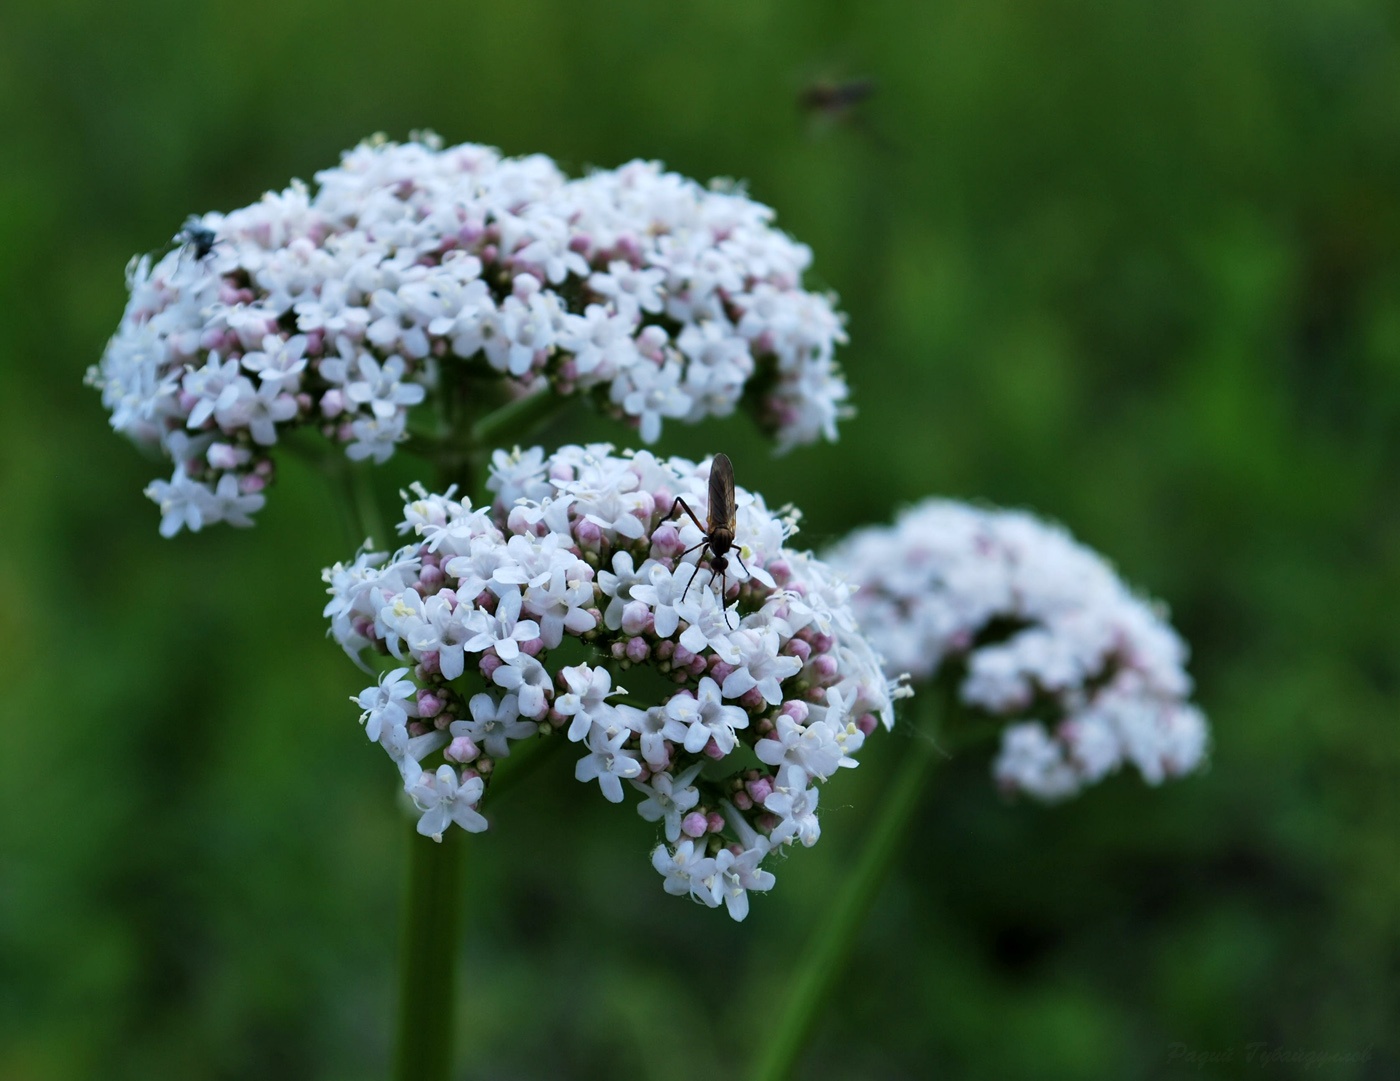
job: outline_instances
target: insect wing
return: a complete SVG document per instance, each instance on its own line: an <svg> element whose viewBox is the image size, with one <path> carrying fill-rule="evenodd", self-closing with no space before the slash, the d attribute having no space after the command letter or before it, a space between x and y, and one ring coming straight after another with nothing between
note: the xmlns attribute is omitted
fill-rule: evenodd
<svg viewBox="0 0 1400 1081"><path fill-rule="evenodd" d="M734 531L736 518L733 468L730 459L724 453L717 453L712 460L709 483L708 532L712 533L719 529L727 529L732 536Z"/></svg>

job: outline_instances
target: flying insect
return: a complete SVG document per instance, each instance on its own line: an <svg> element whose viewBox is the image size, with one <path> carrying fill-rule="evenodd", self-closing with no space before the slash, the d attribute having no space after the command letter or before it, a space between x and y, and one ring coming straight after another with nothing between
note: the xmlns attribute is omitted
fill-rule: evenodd
<svg viewBox="0 0 1400 1081"><path fill-rule="evenodd" d="M172 242L191 252L197 262L202 262L210 253L217 242L215 231L205 226L197 215L190 215L184 223L180 231L172 238Z"/></svg>
<svg viewBox="0 0 1400 1081"><path fill-rule="evenodd" d="M731 551L746 574L750 573L735 543L736 515L733 468L730 459L724 453L716 453L712 461L709 482L707 522L703 525L682 497L677 496L665 521L677 517L678 511L684 511L702 532L703 536L700 542L681 553L681 560L692 551L701 550L696 566L708 556L710 569L721 576L720 600L722 607L727 589L727 571ZM682 594L682 603L695 579L693 575Z"/></svg>

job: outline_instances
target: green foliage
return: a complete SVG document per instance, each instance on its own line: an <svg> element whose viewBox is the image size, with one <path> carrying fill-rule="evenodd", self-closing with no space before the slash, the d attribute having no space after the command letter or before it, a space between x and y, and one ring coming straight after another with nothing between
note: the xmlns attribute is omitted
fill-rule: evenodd
<svg viewBox="0 0 1400 1081"><path fill-rule="evenodd" d="M1400 58L1393 10L1375 0L1086 4L1069 1L828 4L724 0L701 5L533 3L59 4L9 0L0 37L0 390L0 1077L22 1079L382 1078L388 1068L403 851L393 775L354 727L356 671L323 636L319 567L352 551L322 480L290 457L257 528L161 540L141 487L160 470L112 435L82 374L119 320L126 257L162 245L191 211L230 208L325 165L367 133L433 127L447 137L551 154L573 169L653 156L692 176L736 175L816 252L816 275L843 296L853 342L843 353L859 410L838 444L773 459L741 421L667 430L666 450L730 453L742 483L802 507L814 546L931 492L1025 506L1063 522L1174 609L1216 737L1211 772L1155 791L1124 777L1058 810L1002 804L972 752L941 766L841 989L842 1010L820 1026L802 1077L1188 1077L1168 1045L1236 1054L1212 1076L1247 1076L1246 1045L1373 1054L1307 1076L1384 1077L1400 1071L1400 860L1400 615ZM651 827L574 783L565 753L492 808L493 830L467 845L462 1077L717 1077L745 1061L904 748L896 730L823 796L825 844L790 859L744 925L664 896L646 859ZM817 123L794 104L812 79L871 76L877 92L848 115ZM627 434L590 420L552 431L550 441ZM384 507L414 468L405 457L381 474Z"/></svg>

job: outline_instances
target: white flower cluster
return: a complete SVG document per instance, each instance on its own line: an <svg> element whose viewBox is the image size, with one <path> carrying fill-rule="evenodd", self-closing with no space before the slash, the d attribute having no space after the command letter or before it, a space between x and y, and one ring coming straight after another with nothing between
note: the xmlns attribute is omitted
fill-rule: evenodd
<svg viewBox="0 0 1400 1081"><path fill-rule="evenodd" d="M760 865L771 850L818 840L818 784L847 766L877 723L893 724L892 690L865 638L855 628L845 586L811 555L785 547L795 519L770 513L760 497L736 488L736 544L721 575L694 551L703 534L688 517L670 518L678 495L704 520L709 466L643 452L618 456L606 445L496 454L489 487L497 495L492 509L474 509L463 499L416 490L399 530L415 538L391 555L367 552L327 570L331 633L353 657L375 651L401 662L357 697L366 731L398 763L406 789L422 811L419 832L439 838L452 821L472 832L487 826L477 807L497 765L517 741L542 735L578 744L576 776L616 804L630 788L642 796L637 812L660 825L665 840L652 853L667 890L745 918L749 891L770 889L774 876ZM444 763L431 771L423 763L439 752Z"/></svg>
<svg viewBox="0 0 1400 1081"><path fill-rule="evenodd" d="M122 323L88 380L100 388L114 428L174 460L174 476L147 489L162 511L162 533L224 521L246 525L273 473L269 450L290 427L316 424L352 458L385 461L405 437L408 410L438 388L489 405L530 393L587 394L599 407L636 425L647 442L657 439L664 418L690 422L731 413L742 400L783 448L834 435L847 390L832 355L845 333L830 298L801 288L811 251L772 226L773 212L732 187L704 186L640 160L571 181L544 155L507 159L491 148L469 144L445 148L432 136L405 145L372 140L347 153L338 167L318 173L315 193L299 183L239 211L190 219L181 245L154 262L143 256L128 267L129 301Z"/></svg>
<svg viewBox="0 0 1400 1081"><path fill-rule="evenodd" d="M860 529L827 558L858 587L852 600L859 622L893 671L909 672L916 681L928 681L946 668L965 703L996 717L1021 720L1006 729L994 772L1001 786L1049 800L1067 797L1130 762L1150 784L1189 772L1202 763L1208 742L1204 716L1187 701L1192 684L1184 669L1186 647L1155 607L1133 594L1101 557L1073 540L1067 533L1024 512L986 510L953 501L929 500L904 512L893 527Z"/></svg>

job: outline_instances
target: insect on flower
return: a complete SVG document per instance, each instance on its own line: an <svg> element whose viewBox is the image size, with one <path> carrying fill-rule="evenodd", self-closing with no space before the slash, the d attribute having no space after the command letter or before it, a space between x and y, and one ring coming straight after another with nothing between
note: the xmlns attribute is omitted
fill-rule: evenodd
<svg viewBox="0 0 1400 1081"><path fill-rule="evenodd" d="M179 232L172 238L172 242L192 252L196 261L201 262L208 256L217 242L214 230L207 228L197 215L189 215Z"/></svg>
<svg viewBox="0 0 1400 1081"><path fill-rule="evenodd" d="M750 573L735 543L736 514L733 469L730 459L724 453L716 453L712 461L709 479L709 492L707 524L703 525L682 497L677 496L665 520L675 519L678 509L686 513L703 534L700 542L681 553L681 558L700 548L697 566L708 554L712 576L716 571L721 577L720 599L722 607L727 590L727 567L731 550L746 574ZM682 602L695 580L693 575L682 594Z"/></svg>

